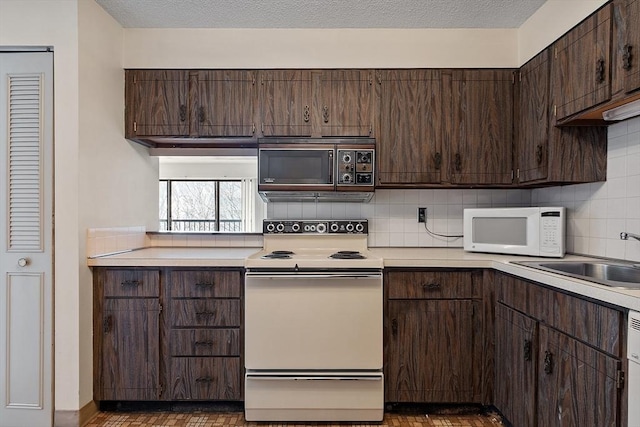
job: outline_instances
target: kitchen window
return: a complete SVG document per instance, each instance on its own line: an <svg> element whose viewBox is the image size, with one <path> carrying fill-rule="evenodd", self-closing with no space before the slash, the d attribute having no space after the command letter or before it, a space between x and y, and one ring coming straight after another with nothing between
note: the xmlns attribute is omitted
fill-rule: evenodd
<svg viewBox="0 0 640 427"><path fill-rule="evenodd" d="M251 192L247 191L251 184L248 180L188 180L167 179L159 181L159 205L160 231L233 232L247 231L247 219L252 215L246 215L247 211L246 207L247 203L246 199L251 199Z"/></svg>

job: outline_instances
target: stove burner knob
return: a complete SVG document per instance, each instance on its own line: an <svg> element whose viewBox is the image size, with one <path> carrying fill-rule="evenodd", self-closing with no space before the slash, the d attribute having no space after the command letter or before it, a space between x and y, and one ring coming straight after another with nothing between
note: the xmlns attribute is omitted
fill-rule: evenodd
<svg viewBox="0 0 640 427"><path fill-rule="evenodd" d="M342 182L347 183L353 182L352 181L352 175L349 173L344 173L342 177Z"/></svg>
<svg viewBox="0 0 640 427"><path fill-rule="evenodd" d="M299 223L296 223L292 224L292 230L293 232L297 232L300 231L300 225Z"/></svg>
<svg viewBox="0 0 640 427"><path fill-rule="evenodd" d="M331 232L337 232L339 230L339 226L338 223L334 222L332 224L331 222L330 228Z"/></svg>
<svg viewBox="0 0 640 427"><path fill-rule="evenodd" d="M266 226L266 230L269 232L273 232L275 229L275 224L271 223L268 223Z"/></svg>
<svg viewBox="0 0 640 427"><path fill-rule="evenodd" d="M282 223L278 223L276 227L276 230L279 232L283 232L285 228L284 224Z"/></svg>
<svg viewBox="0 0 640 427"><path fill-rule="evenodd" d="M346 226L346 230L349 232L353 232L354 230L354 224L350 223L349 222Z"/></svg>
<svg viewBox="0 0 640 427"><path fill-rule="evenodd" d="M316 231L319 233L323 233L327 231L326 228L327 228L325 223L318 223L316 227Z"/></svg>
<svg viewBox="0 0 640 427"><path fill-rule="evenodd" d="M364 225L361 223L357 223L355 227L356 231L359 232L363 232L364 230Z"/></svg>

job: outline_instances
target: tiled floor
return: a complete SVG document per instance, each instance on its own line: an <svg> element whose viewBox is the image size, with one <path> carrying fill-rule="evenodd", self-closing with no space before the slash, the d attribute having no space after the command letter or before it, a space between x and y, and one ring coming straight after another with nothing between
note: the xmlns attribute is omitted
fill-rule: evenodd
<svg viewBox="0 0 640 427"><path fill-rule="evenodd" d="M367 426L410 427L445 426L468 427L492 427L503 426L500 417L492 414L482 415L427 415L385 414L384 420L380 423L365 424L353 423L338 424L326 423L310 423L306 424L294 423L276 423L272 424L252 422L246 422L242 412L211 413L207 412L183 413L163 412L128 413L116 412L101 412L84 427L155 427L162 426L195 427L242 426L285 426L289 427L308 426L322 426L327 427L340 426L363 427Z"/></svg>

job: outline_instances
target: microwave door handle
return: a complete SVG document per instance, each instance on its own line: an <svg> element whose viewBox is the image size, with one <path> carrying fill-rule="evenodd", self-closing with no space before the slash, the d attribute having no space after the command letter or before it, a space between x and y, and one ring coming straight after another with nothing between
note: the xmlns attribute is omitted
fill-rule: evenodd
<svg viewBox="0 0 640 427"><path fill-rule="evenodd" d="M332 149L328 154L329 162L329 184L334 184L334 178L333 180L334 170L334 153Z"/></svg>

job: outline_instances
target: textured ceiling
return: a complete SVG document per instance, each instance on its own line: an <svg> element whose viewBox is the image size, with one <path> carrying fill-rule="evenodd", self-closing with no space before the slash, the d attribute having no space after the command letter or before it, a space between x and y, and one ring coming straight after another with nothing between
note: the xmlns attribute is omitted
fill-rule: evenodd
<svg viewBox="0 0 640 427"><path fill-rule="evenodd" d="M125 28L517 28L547 0L95 0Z"/></svg>

